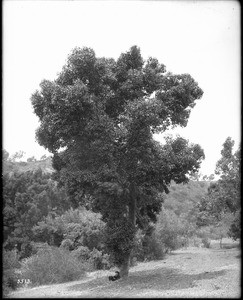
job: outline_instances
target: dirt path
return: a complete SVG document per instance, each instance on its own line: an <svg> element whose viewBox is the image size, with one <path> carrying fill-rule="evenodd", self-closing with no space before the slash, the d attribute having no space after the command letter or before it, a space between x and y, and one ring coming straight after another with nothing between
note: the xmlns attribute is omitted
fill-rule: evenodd
<svg viewBox="0 0 243 300"><path fill-rule="evenodd" d="M53 297L58 298L95 298L104 297L111 298L115 297L124 298L129 297L156 298L177 298L213 298L239 298L241 294L240 283L240 267L241 265L240 250L236 248L230 249L215 249L192 248L185 250L178 250L169 256L164 260L141 263L130 269L130 275L127 279L109 283L108 278L109 271L99 271L90 273L88 277L79 281L19 290L10 294L9 297L14 298L49 298Z"/></svg>

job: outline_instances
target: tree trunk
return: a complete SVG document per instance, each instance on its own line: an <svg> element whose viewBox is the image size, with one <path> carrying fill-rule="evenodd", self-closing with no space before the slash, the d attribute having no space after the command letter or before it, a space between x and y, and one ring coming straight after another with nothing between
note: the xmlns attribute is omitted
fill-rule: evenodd
<svg viewBox="0 0 243 300"><path fill-rule="evenodd" d="M128 220L132 225L133 226L135 227L136 221L136 193L134 184L132 184L131 189L131 194L129 206L129 214L128 216L129 220Z"/></svg>
<svg viewBox="0 0 243 300"><path fill-rule="evenodd" d="M136 219L136 193L134 184L131 184L131 195L129 205L128 221L135 229ZM130 257L132 250L131 248L127 253L124 253L124 259L122 264L120 268L120 276L123 277L127 277L129 272L130 261Z"/></svg>
<svg viewBox="0 0 243 300"><path fill-rule="evenodd" d="M128 276L129 271L130 257L130 253L132 252L127 253L124 257L124 258L123 262L120 268L120 277L123 278L129 277Z"/></svg>

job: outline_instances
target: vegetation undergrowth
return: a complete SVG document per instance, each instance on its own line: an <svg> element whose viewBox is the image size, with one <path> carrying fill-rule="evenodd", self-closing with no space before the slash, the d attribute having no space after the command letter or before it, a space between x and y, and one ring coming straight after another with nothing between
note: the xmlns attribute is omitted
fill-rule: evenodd
<svg viewBox="0 0 243 300"><path fill-rule="evenodd" d="M83 264L78 259L71 255L68 250L63 249L55 247L46 247L45 249L41 249L34 255L30 257L23 260L21 269L22 277L25 278L30 279L33 286L46 284L61 283L80 279L85 276L85 274L87 267Z"/></svg>

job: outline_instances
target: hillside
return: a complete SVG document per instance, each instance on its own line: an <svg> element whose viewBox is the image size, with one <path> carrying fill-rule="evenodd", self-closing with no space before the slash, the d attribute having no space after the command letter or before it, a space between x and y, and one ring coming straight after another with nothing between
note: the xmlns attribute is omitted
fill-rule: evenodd
<svg viewBox="0 0 243 300"><path fill-rule="evenodd" d="M183 213L188 213L188 211L192 209L195 205L207 192L207 190L210 184L210 181L189 181L189 183L187 184L175 184L173 181L169 189L170 193L166 195L165 196L165 200L163 206L164 208L173 210L177 215L179 215Z"/></svg>
<svg viewBox="0 0 243 300"><path fill-rule="evenodd" d="M189 181L189 184L177 184L172 182L169 189L170 193L164 196L165 200L163 206L165 208L173 210L177 215L187 212L194 207L195 203L197 203L201 198L201 197L205 195L210 184L210 181ZM51 173L54 171L52 165L51 157L46 158L48 159L43 160L28 162L12 162L8 160L3 162L3 173L35 171L41 168L44 173Z"/></svg>

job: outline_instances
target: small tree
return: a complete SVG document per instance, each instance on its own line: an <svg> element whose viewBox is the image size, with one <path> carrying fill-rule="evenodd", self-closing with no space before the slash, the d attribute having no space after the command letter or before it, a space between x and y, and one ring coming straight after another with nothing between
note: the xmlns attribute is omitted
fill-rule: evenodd
<svg viewBox="0 0 243 300"><path fill-rule="evenodd" d="M11 161L14 162L20 160L24 157L25 153L25 152L21 150L22 151L15 152L10 158Z"/></svg>
<svg viewBox="0 0 243 300"><path fill-rule="evenodd" d="M165 66L152 57L144 61L138 47L134 46L127 52L121 54L117 60L110 58L97 58L94 51L89 48L75 48L69 56L65 65L55 81L41 81L40 90L33 94L31 99L34 110L41 123L36 133L38 142L53 154L53 166L56 171L56 179L65 186L74 202L83 204L84 199L91 199L92 209L100 213L107 226L107 244L121 270L121 276L128 276L130 254L133 248L137 227L144 228L151 221L155 222L163 200L159 193L168 192L168 186L172 179L177 183L189 181L185 174L198 171L204 153L200 146L191 144L181 137L167 137L163 146L153 139L153 134L163 132L176 126L186 126L191 110L195 105L195 100L200 99L203 93L194 80L189 74L176 75L166 71Z"/></svg>
<svg viewBox="0 0 243 300"><path fill-rule="evenodd" d="M237 217L241 209L240 198L241 200L240 193L241 184L240 167L241 162L240 155L240 146L234 154L233 153L234 142L229 136L224 143L221 153L222 156L217 163L215 173L221 177L217 182L212 182L209 187L207 196L201 199L199 205L199 210L197 224L200 226L214 225L221 231L220 235L223 236L230 229L229 233L235 238L240 238L240 224Z"/></svg>
<svg viewBox="0 0 243 300"><path fill-rule="evenodd" d="M232 223L234 218L232 214L230 213L228 213L222 212L220 221L218 223L217 222L213 228L213 233L219 241L220 243L220 248L222 248L222 239L228 236L229 232L229 229Z"/></svg>
<svg viewBox="0 0 243 300"><path fill-rule="evenodd" d="M208 178L209 181L213 181L215 179L215 175L214 174L210 174Z"/></svg>
<svg viewBox="0 0 243 300"><path fill-rule="evenodd" d="M206 175L205 175L201 178L205 181L209 180L208 179L208 176Z"/></svg>
<svg viewBox="0 0 243 300"><path fill-rule="evenodd" d="M2 153L3 161L8 161L9 157L9 153L4 149L3 148Z"/></svg>
<svg viewBox="0 0 243 300"><path fill-rule="evenodd" d="M230 237L231 237L235 240L239 239L240 237L241 239L241 209L239 209L234 216L234 219L230 226L229 231L228 233Z"/></svg>
<svg viewBox="0 0 243 300"><path fill-rule="evenodd" d="M197 171L198 172L192 172L190 175L190 179L194 181L199 181L202 176L202 174L201 173Z"/></svg>
<svg viewBox="0 0 243 300"><path fill-rule="evenodd" d="M29 158L27 158L27 162L36 162L37 161L35 157L33 156Z"/></svg>

